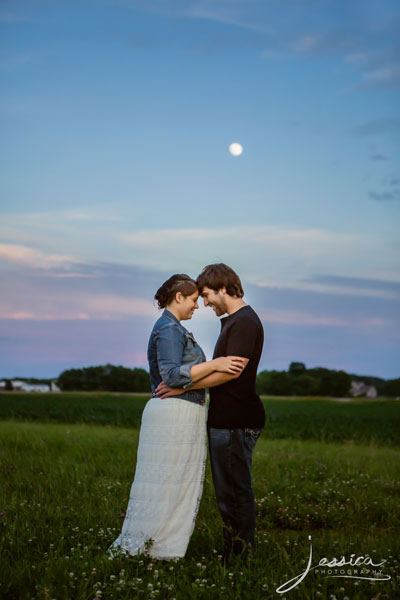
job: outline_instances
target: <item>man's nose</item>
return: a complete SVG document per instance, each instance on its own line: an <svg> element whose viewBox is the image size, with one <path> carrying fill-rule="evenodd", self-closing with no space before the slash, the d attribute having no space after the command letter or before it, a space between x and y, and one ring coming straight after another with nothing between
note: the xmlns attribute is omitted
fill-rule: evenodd
<svg viewBox="0 0 400 600"><path fill-rule="evenodd" d="M203 298L204 306L207 307L208 305L208 300L205 298Z"/></svg>

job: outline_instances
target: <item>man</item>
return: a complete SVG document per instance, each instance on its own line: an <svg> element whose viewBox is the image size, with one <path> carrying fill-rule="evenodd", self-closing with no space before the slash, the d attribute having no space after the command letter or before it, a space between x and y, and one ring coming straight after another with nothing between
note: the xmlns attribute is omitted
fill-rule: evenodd
<svg viewBox="0 0 400 600"><path fill-rule="evenodd" d="M252 455L257 440L265 423L265 411L261 401L255 390L257 370L262 351L264 337L262 323L253 309L243 301L244 292L238 275L223 262L206 266L196 280L205 306L211 306L218 317L228 313L221 321L221 332L215 347L213 358L231 355L244 357L244 370L238 375L215 372L192 385L190 389L210 388L210 403L208 415L208 431L211 467L217 502L224 524L224 557L226 561L232 551L235 556L255 547L255 503L251 480ZM161 383L156 392L163 398L183 390L171 389Z"/></svg>

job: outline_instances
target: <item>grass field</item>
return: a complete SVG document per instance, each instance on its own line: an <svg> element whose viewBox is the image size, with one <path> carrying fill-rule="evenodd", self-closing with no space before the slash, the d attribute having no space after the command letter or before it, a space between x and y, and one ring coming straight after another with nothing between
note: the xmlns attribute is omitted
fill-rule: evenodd
<svg viewBox="0 0 400 600"><path fill-rule="evenodd" d="M228 568L223 567L219 558L222 543L221 523L214 498L209 466L207 470L203 496L195 529L185 558L173 564L151 561L145 557L110 560L105 551L120 531L134 473L141 411L148 397L107 394L0 394L0 462L2 484L0 494L0 598L9 599L74 600L152 598L184 600L191 598L266 599L275 598L348 600L400 598L400 471L399 467L400 403L390 400L339 402L328 399L265 399L268 420L254 454L253 479L257 505L257 552L247 566L239 561ZM311 547L313 568L321 559L371 557L374 563L386 562L375 570L392 579L381 581L331 577L312 568L302 582L286 594L278 594L275 589L305 570ZM358 576L380 577L370 567L360 566Z"/></svg>

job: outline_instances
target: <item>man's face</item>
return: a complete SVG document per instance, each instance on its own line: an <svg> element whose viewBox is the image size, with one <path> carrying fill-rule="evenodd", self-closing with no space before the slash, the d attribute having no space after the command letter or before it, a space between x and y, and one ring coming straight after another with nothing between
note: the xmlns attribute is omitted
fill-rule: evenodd
<svg viewBox="0 0 400 600"><path fill-rule="evenodd" d="M202 291L201 295L203 299L205 308L208 306L212 307L215 312L216 316L221 316L227 312L227 306L225 300L225 289L223 288L217 291L211 289L205 286Z"/></svg>

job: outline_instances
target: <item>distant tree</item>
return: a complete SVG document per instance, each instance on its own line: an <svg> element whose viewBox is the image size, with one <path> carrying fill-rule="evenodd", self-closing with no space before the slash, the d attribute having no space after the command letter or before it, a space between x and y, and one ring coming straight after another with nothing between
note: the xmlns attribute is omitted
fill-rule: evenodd
<svg viewBox="0 0 400 600"><path fill-rule="evenodd" d="M70 369L61 373L57 380L57 384L61 390L66 391L77 391L82 390L82 378L83 374L81 369Z"/></svg>
<svg viewBox="0 0 400 600"><path fill-rule="evenodd" d="M288 373L284 371L262 371L257 378L257 387L258 393L270 395L291 395L293 388L293 377Z"/></svg>
<svg viewBox="0 0 400 600"><path fill-rule="evenodd" d="M258 394L277 395L288 395L311 396L318 395L342 397L349 393L351 385L351 377L343 371L337 371L319 367L312 369L306 369L304 363L290 363L289 372L283 371L263 371L259 373L257 377L256 387Z"/></svg>
<svg viewBox="0 0 400 600"><path fill-rule="evenodd" d="M5 379L5 390L8 391L12 391L13 389L12 383L9 379Z"/></svg>
<svg viewBox="0 0 400 600"><path fill-rule="evenodd" d="M303 374L297 375L293 378L293 394L300 396L310 396L317 395L319 387L319 380L312 376L307 373Z"/></svg>
<svg viewBox="0 0 400 600"><path fill-rule="evenodd" d="M66 391L96 391L100 390L109 391L132 392L149 392L151 388L149 373L143 369L137 368L132 369L125 367L108 364L104 366L87 367L80 369L72 369L64 371L58 378L57 383L61 390Z"/></svg>
<svg viewBox="0 0 400 600"><path fill-rule="evenodd" d="M384 392L383 392L385 396L395 397L400 396L400 378L396 378L398 379L386 380L384 388Z"/></svg>
<svg viewBox="0 0 400 600"><path fill-rule="evenodd" d="M320 376L318 390L318 394L337 397L342 397L348 395L351 385L351 377L344 371L325 370Z"/></svg>
<svg viewBox="0 0 400 600"><path fill-rule="evenodd" d="M289 373L296 376L305 374L306 370L306 367L304 363L300 362L291 362L289 368Z"/></svg>

